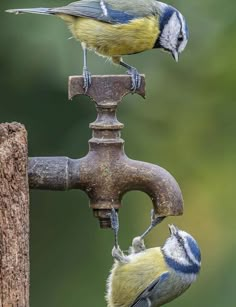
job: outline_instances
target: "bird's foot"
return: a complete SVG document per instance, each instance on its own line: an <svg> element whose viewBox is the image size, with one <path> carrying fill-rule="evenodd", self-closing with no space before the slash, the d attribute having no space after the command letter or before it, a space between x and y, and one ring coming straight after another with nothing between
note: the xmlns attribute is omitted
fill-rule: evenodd
<svg viewBox="0 0 236 307"><path fill-rule="evenodd" d="M151 211L151 226L154 227L163 221L166 217L164 216L160 217L159 215L159 217L155 217L155 213L153 208Z"/></svg>
<svg viewBox="0 0 236 307"><path fill-rule="evenodd" d="M91 85L91 74L88 70L87 67L84 67L83 70L83 74L84 84L83 86L85 93L89 90L88 89Z"/></svg>
<svg viewBox="0 0 236 307"><path fill-rule="evenodd" d="M139 89L141 85L141 77L136 68L132 67L129 67L131 68L127 70L129 71L127 71L130 76L131 74L131 80L132 86L131 84L131 89L134 93L137 89Z"/></svg>

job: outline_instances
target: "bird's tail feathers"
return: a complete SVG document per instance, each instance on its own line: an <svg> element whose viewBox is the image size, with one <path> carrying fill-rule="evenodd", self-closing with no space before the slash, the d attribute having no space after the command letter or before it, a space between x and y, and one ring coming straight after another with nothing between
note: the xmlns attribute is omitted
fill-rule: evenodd
<svg viewBox="0 0 236 307"><path fill-rule="evenodd" d="M6 10L6 12L11 13L18 14L25 13L40 14L47 15L51 15L55 13L52 9L48 8L27 8L25 9L10 9Z"/></svg>

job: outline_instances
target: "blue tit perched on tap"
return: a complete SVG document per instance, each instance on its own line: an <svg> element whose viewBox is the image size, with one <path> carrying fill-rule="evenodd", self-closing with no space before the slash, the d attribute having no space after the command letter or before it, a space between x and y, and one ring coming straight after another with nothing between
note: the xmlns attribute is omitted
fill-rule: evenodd
<svg viewBox="0 0 236 307"><path fill-rule="evenodd" d="M156 307L161 306L171 301L186 291L195 280L200 270L201 264L201 257L200 250L196 241L191 235L173 225L169 225L170 236L162 247L157 247L146 249L143 238L156 224L160 223L163 218L153 218L150 226L142 236L134 238L132 244L129 255L125 255L119 248L117 236L119 227L117 213L112 208L111 219L111 223L115 233L115 245L112 251L115 262L113 266L107 282L107 293L106 298L108 307Z"/></svg>
<svg viewBox="0 0 236 307"><path fill-rule="evenodd" d="M6 10L10 13L29 13L49 15L56 15L65 21L75 38L81 42L84 55L84 64L83 68L84 84L85 92L91 84L91 77L87 65L87 49L93 50L98 54L110 58L115 63L127 68L131 78L133 91L140 87L141 79L137 69L129 65L123 61L122 56L134 54L155 48L159 48L169 52L177 62L179 55L185 48L188 40L188 28L184 17L178 10L171 6L155 0L83 0L74 2L62 7L48 8L37 8L15 9Z"/></svg>

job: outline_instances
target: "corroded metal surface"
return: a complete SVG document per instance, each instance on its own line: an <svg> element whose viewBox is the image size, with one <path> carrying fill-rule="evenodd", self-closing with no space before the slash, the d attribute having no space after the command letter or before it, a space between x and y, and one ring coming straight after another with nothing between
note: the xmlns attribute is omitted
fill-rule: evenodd
<svg viewBox="0 0 236 307"><path fill-rule="evenodd" d="M104 103L110 104L114 102L119 103L126 94L132 93L131 88L131 77L127 75L93 75L92 80L92 84L86 93L86 95L92 98L97 104ZM74 96L84 94L83 81L83 76L70 76L68 86L68 94L70 101ZM145 98L145 79L144 75L141 75L142 80L141 81L141 85L139 89L137 89L135 93L139 94Z"/></svg>
<svg viewBox="0 0 236 307"><path fill-rule="evenodd" d="M99 218L101 227L105 228L110 227L110 219L109 215L111 207L118 209L120 208L123 195L127 192L133 190L139 190L148 194L152 201L155 212L157 216L179 215L183 213L183 201L180 189L174 178L164 169L156 165L139 161L133 160L127 157L124 151L124 141L120 136L120 131L124 126L116 119L116 110L119 103L126 94L131 93L130 88L130 76L96 76L92 78L92 85L86 94L94 100L96 105L98 115L96 121L90 124L90 127L93 131L92 137L89 141L89 151L87 155L80 159L70 159L66 157L55 157L33 158L29 158L29 180L31 188L59 190L76 189L81 189L87 194L90 200L90 205L94 211L94 215ZM76 76L69 79L69 96L71 100L75 95L84 94L83 83L83 78ZM144 97L145 93L145 85L144 78L142 75L142 83L140 89L137 93Z"/></svg>

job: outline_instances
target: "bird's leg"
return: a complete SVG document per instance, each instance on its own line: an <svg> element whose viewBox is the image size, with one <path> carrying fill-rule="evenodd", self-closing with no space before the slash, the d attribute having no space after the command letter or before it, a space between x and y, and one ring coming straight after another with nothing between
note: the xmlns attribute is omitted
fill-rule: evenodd
<svg viewBox="0 0 236 307"><path fill-rule="evenodd" d="M140 87L141 83L141 77L136 68L129 65L121 60L120 60L119 64L124 67L128 69L128 71L127 71L130 76L131 74L131 79L132 83L131 90L134 92Z"/></svg>
<svg viewBox="0 0 236 307"><path fill-rule="evenodd" d="M111 219L111 228L113 229L114 233L114 244L115 248L119 249L118 240L119 223L118 215L115 209L113 207L111 210L110 221Z"/></svg>
<svg viewBox="0 0 236 307"><path fill-rule="evenodd" d="M157 225L163 221L165 217L157 217L156 219L154 211L152 208L151 213L151 223L150 225L141 236L135 237L132 242L132 245L130 249L130 253L138 253L145 250L146 249L143 238Z"/></svg>
<svg viewBox="0 0 236 307"><path fill-rule="evenodd" d="M118 261L123 263L127 263L127 256L124 255L120 248L118 244L118 240L119 222L118 215L115 209L113 207L111 210L110 220L111 218L111 228L113 229L114 233L114 246L112 250L112 254L113 258L114 258Z"/></svg>
<svg viewBox="0 0 236 307"><path fill-rule="evenodd" d="M153 209L151 211L151 223L150 225L140 237L142 239L157 225L161 223L165 218L165 216L161 217L155 217L155 213Z"/></svg>
<svg viewBox="0 0 236 307"><path fill-rule="evenodd" d="M91 84L91 74L88 70L87 63L87 49L85 44L84 43L80 44L82 45L83 53L83 73L84 83L83 87L85 91L85 93L86 93Z"/></svg>

